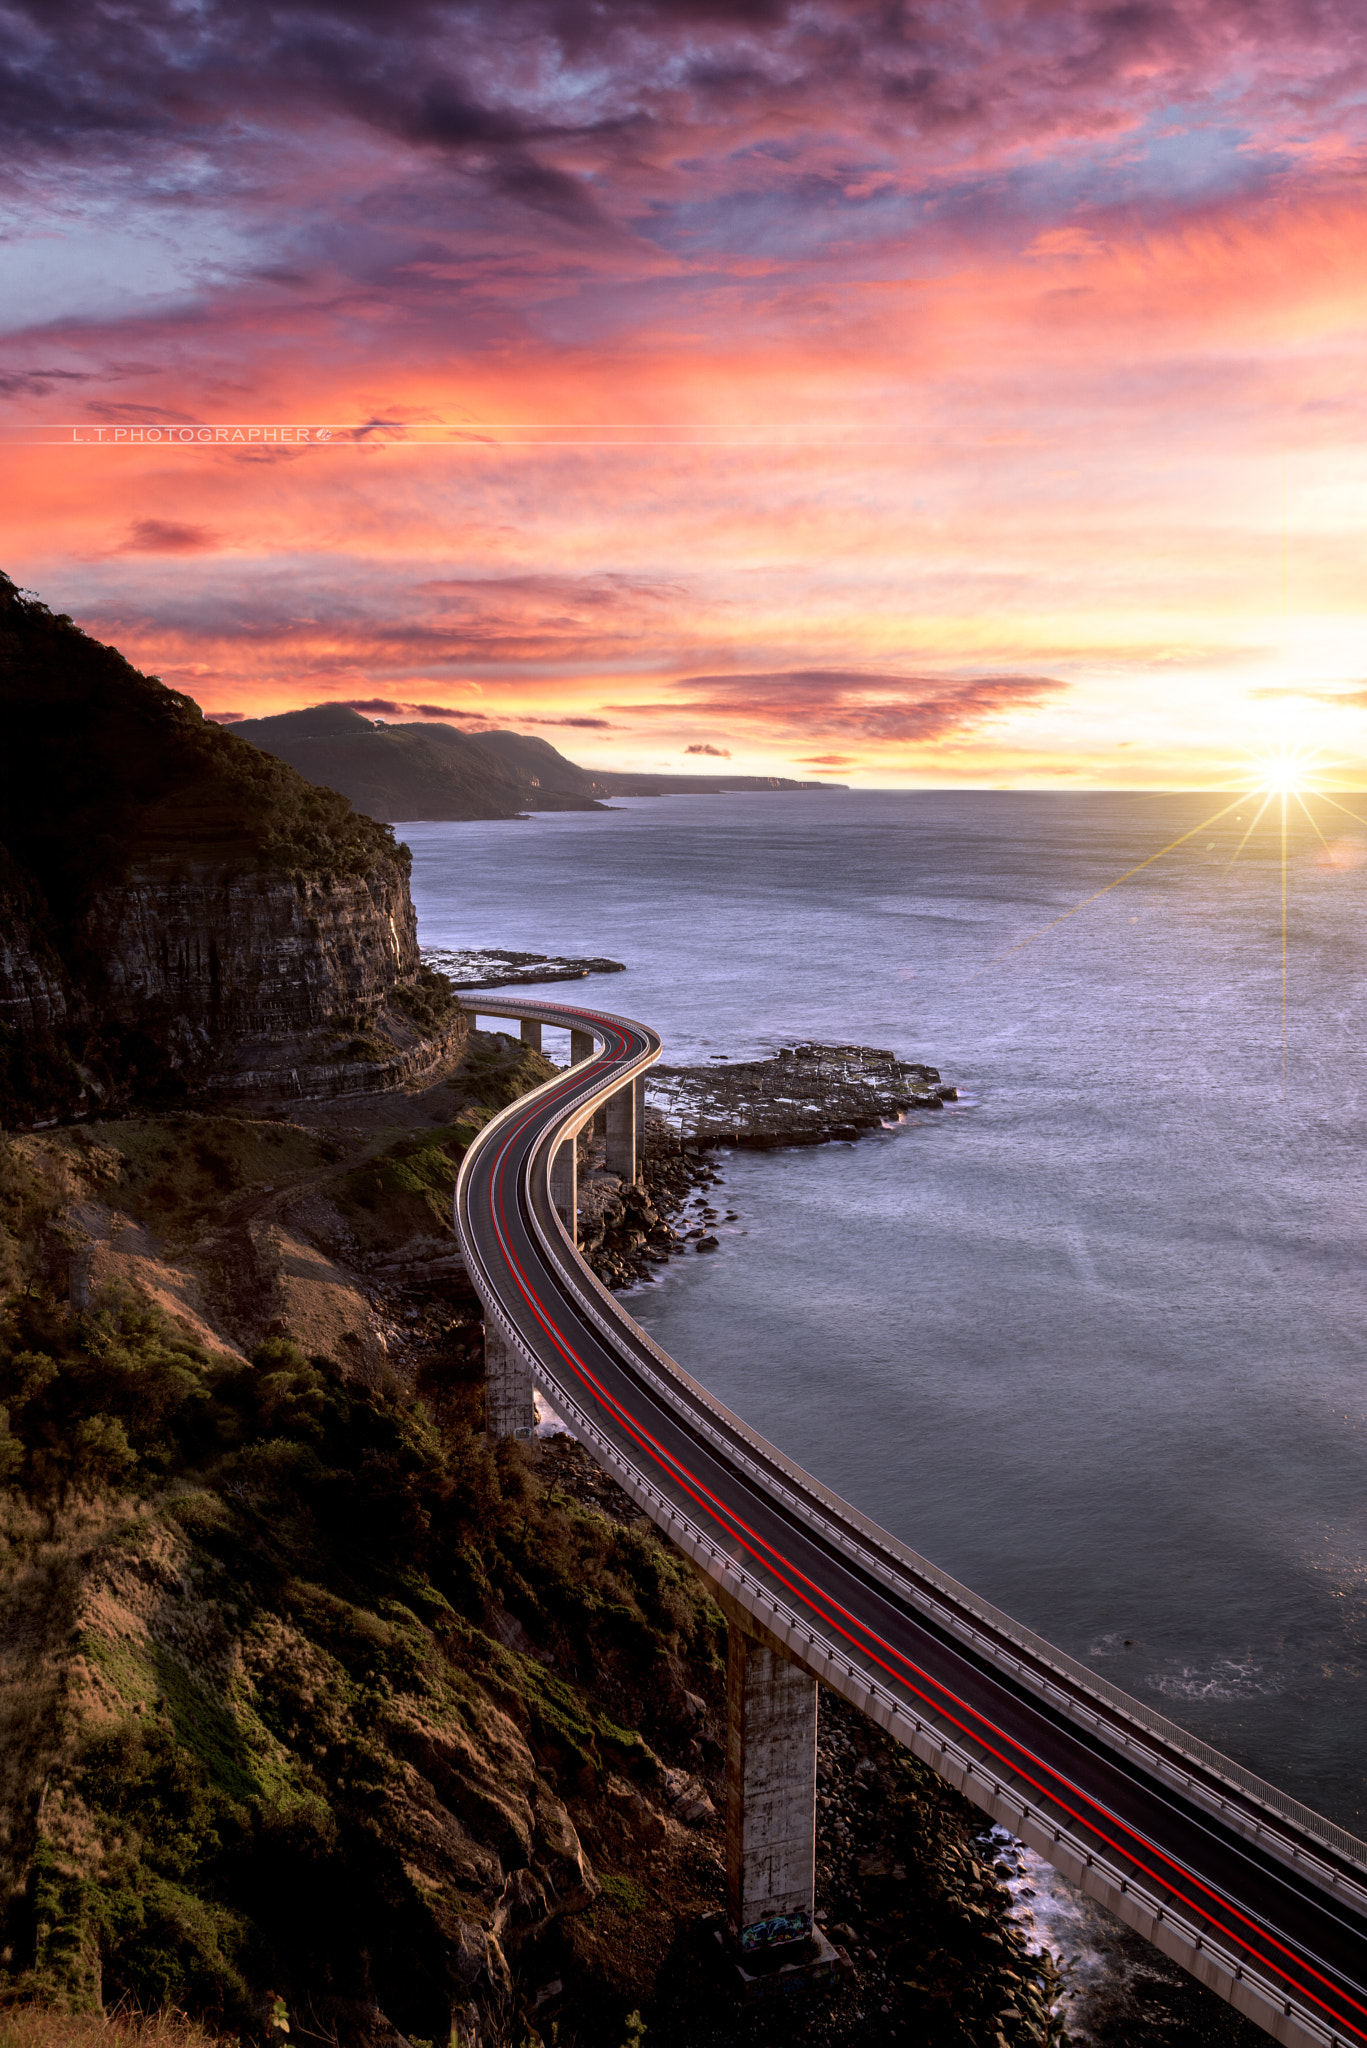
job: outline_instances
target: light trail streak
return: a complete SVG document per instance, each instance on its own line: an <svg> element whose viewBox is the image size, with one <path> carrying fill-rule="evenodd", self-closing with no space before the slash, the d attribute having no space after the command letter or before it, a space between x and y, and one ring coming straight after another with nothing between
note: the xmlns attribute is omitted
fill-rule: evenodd
<svg viewBox="0 0 1367 2048"><path fill-rule="evenodd" d="M544 1137L550 1126L553 1143L595 1074L633 1056L627 1033L605 1029L605 1052L537 1099L503 1130L491 1158L481 1163L495 1244L520 1302L556 1359L542 1355L539 1370L554 1381L569 1372L606 1422L623 1433L636 1461L673 1486L733 1545L808 1610L820 1630L840 1639L908 1695L1140 1874L1320 2015L1340 2034L1366 2041L1361 1987L1349 1974L1283 1934L1263 1916L1253 1917L1239 1901L1041 1753L1036 1741L1010 1729L886 1633L885 1602L874 1615L858 1613L800 1562L801 1554L763 1534L743 1493L740 1503L725 1499L705 1475L707 1451L696 1443L672 1449L659 1432L664 1411L635 1378L627 1350L611 1364L628 1368L622 1392L614 1392L584 1341L597 1342L593 1329L576 1323L573 1291L538 1287L538 1281L563 1279L552 1258L542 1271L536 1264L536 1231L526 1215L532 1259L517 1245L514 1221L531 1201L531 1176L537 1164L544 1173ZM575 1009L571 1014L604 1027L619 1022ZM623 1333L640 1334L622 1312Z"/></svg>

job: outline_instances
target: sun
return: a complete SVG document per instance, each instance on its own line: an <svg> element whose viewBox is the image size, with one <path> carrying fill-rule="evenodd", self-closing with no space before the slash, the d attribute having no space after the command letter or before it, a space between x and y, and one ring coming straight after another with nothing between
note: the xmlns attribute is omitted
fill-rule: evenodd
<svg viewBox="0 0 1367 2048"><path fill-rule="evenodd" d="M1299 797L1315 791L1317 769L1319 765L1319 750L1311 751L1290 747L1282 747L1275 754L1255 756L1257 765L1250 778L1254 792L1268 796Z"/></svg>

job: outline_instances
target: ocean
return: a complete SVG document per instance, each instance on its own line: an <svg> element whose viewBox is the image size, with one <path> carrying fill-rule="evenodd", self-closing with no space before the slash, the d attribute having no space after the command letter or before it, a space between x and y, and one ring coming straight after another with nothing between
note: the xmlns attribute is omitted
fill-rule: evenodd
<svg viewBox="0 0 1367 2048"><path fill-rule="evenodd" d="M1367 934L1367 824L1325 802L1291 807L1284 863L1278 805L1238 850L1258 806L1224 796L826 791L616 801L611 814L544 814L522 822L405 825L423 943L618 957L628 970L562 990L654 1024L674 1061L753 1055L802 1038L876 1045L936 1065L964 1099L851 1145L722 1157L731 1224L716 1255L676 1261L630 1305L660 1343L770 1439L938 1565L1137 1696L1348 1827L1367 1835ZM1107 886L1185 834L1184 844L1115 887Z"/></svg>

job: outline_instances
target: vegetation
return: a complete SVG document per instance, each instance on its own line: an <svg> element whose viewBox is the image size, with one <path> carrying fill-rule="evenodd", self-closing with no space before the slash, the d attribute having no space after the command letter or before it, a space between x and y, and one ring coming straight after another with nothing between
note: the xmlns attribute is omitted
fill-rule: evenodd
<svg viewBox="0 0 1367 2048"><path fill-rule="evenodd" d="M502 1033L472 1033L458 1080L463 1098L451 1123L414 1134L408 1133L346 1176L337 1190L337 1203L364 1242L401 1243L415 1234L452 1232L452 1198L461 1158L475 1135L493 1115L556 1071L540 1054Z"/></svg>
<svg viewBox="0 0 1367 2048"><path fill-rule="evenodd" d="M42 1795L9 1845L8 1986L89 2010L99 2002L188 2009L227 2031L260 2030L269 1997L324 2018L376 1997L403 2030L445 2040L454 1996L452 1917L478 1924L506 1872L535 1859L538 1802L554 1789L589 1795L609 1771L651 1783L659 1770L650 1746L602 1708L602 1674L617 1671L643 1697L683 1660L715 1665L720 1621L690 1572L655 1540L535 1485L517 1448L490 1444L419 1397L365 1387L282 1339L263 1344L249 1363L199 1350L150 1310L116 1297L77 1317L33 1289L11 1298L0 1345L1 1459L8 1501L5 1583L12 1625L41 1577L48 1628L63 1630L67 1666L56 1716L46 1695L16 1714L12 1670L10 1748ZM446 1859L438 1893L414 1876L416 1822L437 1788L468 1836L463 1872ZM537 1656L504 1647L490 1620L531 1643Z"/></svg>
<svg viewBox="0 0 1367 2048"><path fill-rule="evenodd" d="M77 2015L29 2006L18 2006L0 2015L0 2048L217 2048L213 2036L181 2014L164 2010L145 2018L127 2013Z"/></svg>
<svg viewBox="0 0 1367 2048"><path fill-rule="evenodd" d="M0 752L0 915L15 952L0 981L0 1127L71 1117L109 1098L170 1101L185 1089L168 1046L167 1004L149 1001L139 1021L111 1016L106 994L110 944L118 945L118 885L135 864L158 866L164 878L198 862L316 883L386 873L401 887L410 859L389 828L355 811L345 796L306 780L284 762L203 718L193 700L164 686L0 576L0 709L6 741ZM413 1013L436 1015L442 992L426 976L409 1000Z"/></svg>
<svg viewBox="0 0 1367 2048"><path fill-rule="evenodd" d="M178 859L240 857L319 877L364 874L382 860L407 866L407 850L396 846L392 829L358 813L337 793L308 782L289 766L205 719L192 700L133 668L116 650L98 642L0 575L0 705L7 735L0 766L0 836L25 879L32 899L41 897L62 928L78 918L94 888L118 877L132 860L170 854Z"/></svg>

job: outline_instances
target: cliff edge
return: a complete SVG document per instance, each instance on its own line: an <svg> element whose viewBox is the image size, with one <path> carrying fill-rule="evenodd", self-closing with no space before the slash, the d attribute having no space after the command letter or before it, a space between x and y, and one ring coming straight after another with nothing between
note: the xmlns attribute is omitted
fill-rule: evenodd
<svg viewBox="0 0 1367 2048"><path fill-rule="evenodd" d="M443 979L421 965L408 883L409 857L389 828L355 811L348 800L204 718L197 707L0 576L0 708L7 740L0 758L0 1125L38 1124L129 1099L170 1101L225 1093L248 1101L295 1100L390 1086L429 1075L468 1029Z"/></svg>

